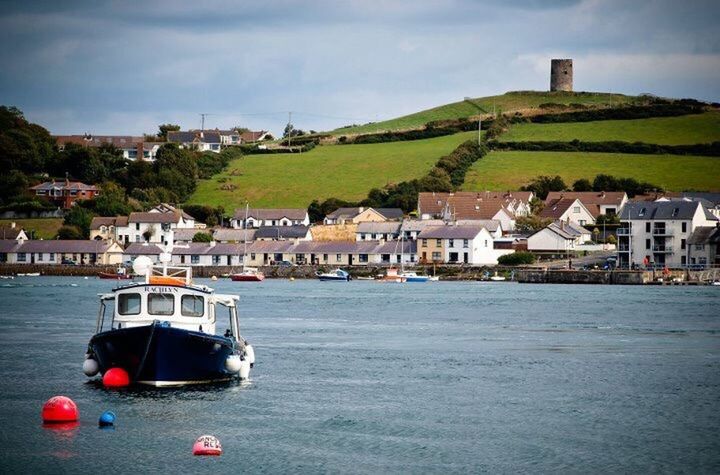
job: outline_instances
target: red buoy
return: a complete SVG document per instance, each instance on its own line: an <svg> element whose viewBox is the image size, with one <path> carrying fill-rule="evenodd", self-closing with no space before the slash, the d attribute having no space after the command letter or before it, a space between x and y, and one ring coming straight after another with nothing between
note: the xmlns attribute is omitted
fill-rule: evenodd
<svg viewBox="0 0 720 475"><path fill-rule="evenodd" d="M50 399L43 405L42 414L42 419L44 423L57 423L74 422L79 419L79 412L76 404L69 398L65 396L55 396Z"/></svg>
<svg viewBox="0 0 720 475"><path fill-rule="evenodd" d="M116 367L108 370L103 376L103 385L107 387L127 387L130 383L130 378L128 372L122 368Z"/></svg>
<svg viewBox="0 0 720 475"><path fill-rule="evenodd" d="M193 455L198 456L218 456L222 454L222 447L219 440L215 437L211 435L203 435L197 439L193 446Z"/></svg>

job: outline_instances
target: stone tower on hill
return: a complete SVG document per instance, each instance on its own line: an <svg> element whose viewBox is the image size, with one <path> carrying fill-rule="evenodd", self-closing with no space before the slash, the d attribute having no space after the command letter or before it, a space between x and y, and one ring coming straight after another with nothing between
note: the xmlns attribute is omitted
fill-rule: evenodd
<svg viewBox="0 0 720 475"><path fill-rule="evenodd" d="M573 63L572 59L551 59L551 66L550 91L573 91Z"/></svg>

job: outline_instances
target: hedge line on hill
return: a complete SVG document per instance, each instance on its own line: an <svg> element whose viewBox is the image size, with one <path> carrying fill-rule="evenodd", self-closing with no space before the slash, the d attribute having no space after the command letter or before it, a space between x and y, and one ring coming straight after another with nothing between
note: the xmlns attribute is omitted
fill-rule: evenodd
<svg viewBox="0 0 720 475"><path fill-rule="evenodd" d="M454 121L430 122L426 124L424 129L411 130L405 131L390 131L374 134L360 135L351 140L340 138L339 143L369 144L401 141L420 140L455 134L461 132L471 131L477 129L477 122L465 118ZM483 128L489 127L489 120L488 123L483 122Z"/></svg>
<svg viewBox="0 0 720 475"><path fill-rule="evenodd" d="M720 156L720 141L707 144L677 145L663 145L638 142L609 141L589 142L574 140L569 142L553 141L502 142L496 141L489 142L490 149L497 150L537 151L572 152L588 152L611 153L641 154L699 155L706 156Z"/></svg>
<svg viewBox="0 0 720 475"><path fill-rule="evenodd" d="M695 114L699 114L705 111L705 107L699 103L693 102L689 103L682 101L678 101L667 104L657 104L642 106L628 106L611 108L591 109L569 112L550 114L543 114L527 118L527 121L534 123L555 123L584 122L604 120L623 120L640 119L658 117L668 117Z"/></svg>
<svg viewBox="0 0 720 475"><path fill-rule="evenodd" d="M424 177L389 185L383 189L375 188L370 191L367 198L359 203L340 200L336 198L330 198L321 203L317 200L312 201L308 209L311 221L316 222L322 219L325 215L339 207L347 207L364 206L378 208L401 208L406 214L416 208L418 193L423 192L447 192L452 191L460 187L464 181L465 175L474 162L483 157L489 151L484 143L478 145L476 141L466 141L460 145L448 155L442 157L436 164Z"/></svg>
<svg viewBox="0 0 720 475"><path fill-rule="evenodd" d="M245 145L237 146L245 155L266 154L278 154L301 153L307 152L315 148L318 144L316 140L307 142L303 145L298 147L294 146L291 148L271 148L261 149L256 146L258 145Z"/></svg>

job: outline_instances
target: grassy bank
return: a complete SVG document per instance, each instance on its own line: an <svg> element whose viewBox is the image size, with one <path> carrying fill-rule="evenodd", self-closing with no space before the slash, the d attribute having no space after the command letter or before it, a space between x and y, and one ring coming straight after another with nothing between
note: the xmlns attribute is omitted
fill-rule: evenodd
<svg viewBox="0 0 720 475"><path fill-rule="evenodd" d="M476 136L475 131L425 140L361 145L343 145L321 146L303 154L251 155L232 161L226 171L207 180L202 180L189 202L216 206L220 205L228 209L242 207L247 200L253 207L305 207L314 199L322 200L333 197L349 200L359 200L365 198L370 189L423 176L442 156L451 152L461 143ZM235 187L230 190L222 188Z"/></svg>
<svg viewBox="0 0 720 475"><path fill-rule="evenodd" d="M640 142L667 145L678 145L704 143L720 141L720 112L710 112L702 114L673 117L654 118L634 120L614 120L591 122L541 124L526 123L513 125L508 132L500 136L500 141L571 141L575 139L582 141L613 141Z"/></svg>
<svg viewBox="0 0 720 475"><path fill-rule="evenodd" d="M478 105L486 111L491 112L495 109L504 113L535 108L544 103L600 105L617 105L632 102L635 97L618 94L602 93L548 92L522 91L524 92L509 92L505 94L471 99L473 103ZM478 108L465 101L459 101L397 118L365 125L336 129L333 133L338 135L379 132L391 130L400 130L418 128L431 121L457 119L479 115Z"/></svg>
<svg viewBox="0 0 720 475"><path fill-rule="evenodd" d="M28 237L31 237L31 231L34 231L34 238L39 239L52 239L56 236L58 229L62 226L63 220L62 218L38 218L34 219L0 219L0 226L5 226L9 227L13 222L16 223L16 226L24 229L28 235Z"/></svg>
<svg viewBox="0 0 720 475"><path fill-rule="evenodd" d="M471 191L494 190L515 190L526 184L535 177L541 175L560 175L568 186L581 177L591 179L596 175L602 173L622 177L630 177L655 184L671 191L696 190L716 191L720 189L720 184L717 179L720 173L720 159L716 158L692 156L589 153L525 152L500 152L494 151L474 164L467 175L463 190Z"/></svg>

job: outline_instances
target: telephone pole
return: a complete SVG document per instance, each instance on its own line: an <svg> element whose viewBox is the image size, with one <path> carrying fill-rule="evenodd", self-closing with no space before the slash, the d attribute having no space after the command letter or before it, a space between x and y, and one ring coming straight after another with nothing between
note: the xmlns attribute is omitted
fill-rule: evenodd
<svg viewBox="0 0 720 475"><path fill-rule="evenodd" d="M475 103L474 103L470 97L464 97L464 101L470 104L476 108L479 111L483 113L488 113L487 111ZM481 118L479 115L478 120L478 145L482 144L481 143Z"/></svg>
<svg viewBox="0 0 720 475"><path fill-rule="evenodd" d="M293 129L292 124L292 113L290 110L288 113L288 128L287 126L288 134L288 148L291 149L292 129Z"/></svg>

